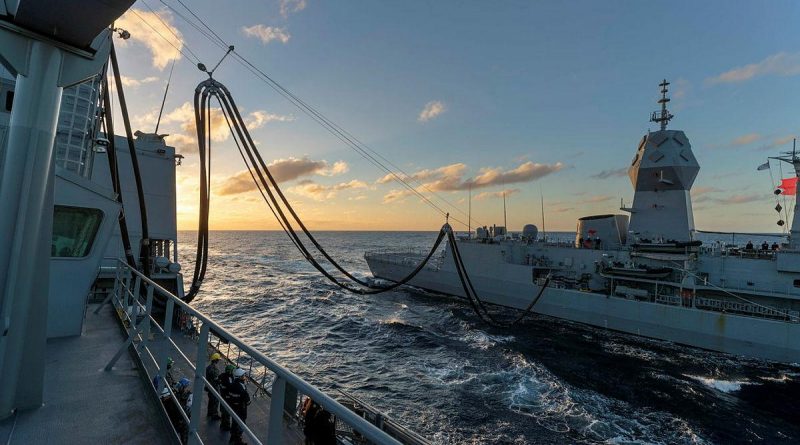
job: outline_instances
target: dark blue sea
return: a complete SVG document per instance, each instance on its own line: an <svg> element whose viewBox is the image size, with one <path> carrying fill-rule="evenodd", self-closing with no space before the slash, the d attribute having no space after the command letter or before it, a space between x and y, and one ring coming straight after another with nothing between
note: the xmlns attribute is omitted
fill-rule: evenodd
<svg viewBox="0 0 800 445"><path fill-rule="evenodd" d="M438 444L611 443L615 444L800 443L800 365L789 366L744 359L606 331L537 315L510 329L494 328L483 324L465 301L404 289L370 297L346 293L330 284L302 258L283 232L216 231L210 234L209 270L196 306L307 380L325 389L340 388L365 400ZM346 267L362 278L370 275L362 253L385 247L430 247L436 234L428 232L319 232L318 239ZM192 274L196 233L179 233L181 261L187 276Z"/></svg>

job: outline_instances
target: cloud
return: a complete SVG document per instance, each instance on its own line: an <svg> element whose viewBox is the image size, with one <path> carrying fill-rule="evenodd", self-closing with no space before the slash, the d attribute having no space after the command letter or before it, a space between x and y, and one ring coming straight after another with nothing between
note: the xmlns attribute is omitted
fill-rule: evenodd
<svg viewBox="0 0 800 445"><path fill-rule="evenodd" d="M433 169L423 169L404 177L401 173L396 175L406 180L410 178L419 182L428 181L432 179L437 179L448 178L448 181L453 180L460 181L467 166L462 163L456 163ZM375 181L379 184L385 184L394 181L396 178L394 174L389 173Z"/></svg>
<svg viewBox="0 0 800 445"><path fill-rule="evenodd" d="M513 189L508 189L500 191L494 192L484 192L479 194L474 197L475 200L483 200L491 198L500 198L507 197L516 193L520 192L520 189L515 188Z"/></svg>
<svg viewBox="0 0 800 445"><path fill-rule="evenodd" d="M382 203L387 204L399 201L414 193L410 190L406 189L401 190L393 189L388 192L388 193L384 195Z"/></svg>
<svg viewBox="0 0 800 445"><path fill-rule="evenodd" d="M159 80L159 78L155 76L150 76L143 79L137 79L122 75L120 78L121 82L124 87L128 87L135 88L140 86L144 84L155 82ZM114 85L116 83L111 83Z"/></svg>
<svg viewBox="0 0 800 445"><path fill-rule="evenodd" d="M168 135L165 139L168 144L176 148L176 152L180 153L197 152L197 145L196 136L189 136L182 134L172 134Z"/></svg>
<svg viewBox="0 0 800 445"><path fill-rule="evenodd" d="M757 77L770 75L783 76L792 76L800 74L800 53L792 53L780 52L766 58L759 62L735 68L720 74L717 76L706 79L706 84L734 83L743 82Z"/></svg>
<svg viewBox="0 0 800 445"><path fill-rule="evenodd" d="M335 192L323 185L313 182L304 182L306 183L299 184L293 187L289 188L289 191L296 194L319 201L333 198L335 196Z"/></svg>
<svg viewBox="0 0 800 445"><path fill-rule="evenodd" d="M193 104L186 102L180 106L164 114L161 120L163 127L173 123L180 128L182 134L171 134L168 140L172 143L185 143L189 140L193 141L191 146L196 147L196 124ZM244 116L245 124L249 130L257 129L270 122L289 122L294 120L294 116L286 116L269 113L263 110L256 110ZM210 130L212 141L220 142L225 141L230 137L230 130L220 108L211 108ZM135 118L143 125L154 124L158 112L154 111L143 116ZM188 144L184 148L190 148Z"/></svg>
<svg viewBox="0 0 800 445"><path fill-rule="evenodd" d="M173 16L168 10L153 12L135 8L130 8L115 23L116 27L130 31L130 40L117 40L120 46L125 46L135 43L143 44L149 49L152 59L152 65L161 71L174 59L180 59L181 55L179 51L184 46L182 34L173 24Z"/></svg>
<svg viewBox="0 0 800 445"><path fill-rule="evenodd" d="M565 166L561 163L549 164L535 163L531 161L527 161L512 169L506 170L499 168L481 168L477 177L467 179L463 178L467 167L464 163L451 164L434 169L425 169L412 173L409 177L423 184L418 188L419 193L445 191L459 191L483 188L500 185L501 186L518 183L530 182L560 170ZM378 184L386 184L395 179L393 175L388 174L376 180ZM391 196L390 201L399 198L390 192ZM405 190L403 196L413 192Z"/></svg>
<svg viewBox="0 0 800 445"><path fill-rule="evenodd" d="M680 78L673 82L672 83L672 92L671 90L672 99L685 99L691 88L691 84L687 79Z"/></svg>
<svg viewBox="0 0 800 445"><path fill-rule="evenodd" d="M757 141L761 139L761 135L757 133L749 133L751 134L746 134L736 138L730 143L737 146L747 145Z"/></svg>
<svg viewBox="0 0 800 445"><path fill-rule="evenodd" d="M302 181L295 186L289 189L290 192L319 201L335 198L337 191L367 188L367 183L355 179L348 182L345 182L330 186L323 185L312 181Z"/></svg>
<svg viewBox="0 0 800 445"><path fill-rule="evenodd" d="M759 151L767 151L772 150L778 147L786 145L793 141L797 137L794 135L789 135L774 139L772 142L765 144L756 149Z"/></svg>
<svg viewBox="0 0 800 445"><path fill-rule="evenodd" d="M348 182L340 183L333 186L333 189L339 191L337 190L358 189L366 188L369 186L365 182L355 179Z"/></svg>
<svg viewBox="0 0 800 445"><path fill-rule="evenodd" d="M691 191L692 196L698 196L705 195L709 193L723 192L721 191L724 191L720 189L712 186L702 186L698 187L694 187Z"/></svg>
<svg viewBox="0 0 800 445"><path fill-rule="evenodd" d="M612 196L604 195L600 195L596 196L591 196L587 198L581 200L580 203L587 204L592 204L604 202L605 202L610 200L614 198Z"/></svg>
<svg viewBox="0 0 800 445"><path fill-rule="evenodd" d="M325 170L322 174L326 176L334 176L338 175L343 174L349 171L349 165L344 161L336 161L329 169Z"/></svg>
<svg viewBox="0 0 800 445"><path fill-rule="evenodd" d="M262 110L258 110L250 113L245 120L245 125L251 130L259 128L268 123L273 122L289 122L294 121L294 117L290 115L282 115L266 112Z"/></svg>
<svg viewBox="0 0 800 445"><path fill-rule="evenodd" d="M246 192L253 190L256 190L256 186L248 170L241 171L225 179L221 186L219 186L215 193L220 196L233 195Z"/></svg>
<svg viewBox="0 0 800 445"><path fill-rule="evenodd" d="M590 176L591 178L600 179L606 179L614 177L626 177L628 174L628 167L621 167L623 168L607 170L603 170L596 174Z"/></svg>
<svg viewBox="0 0 800 445"><path fill-rule="evenodd" d="M764 195L756 194L748 194L746 195L738 194L723 198L718 198L712 199L712 201L721 204L731 204L729 205L748 203L758 201L764 199Z"/></svg>
<svg viewBox="0 0 800 445"><path fill-rule="evenodd" d="M426 122L431 120L435 118L446 111L446 107L444 103L440 101L431 101L427 103L419 114L418 119L419 122Z"/></svg>
<svg viewBox="0 0 800 445"><path fill-rule="evenodd" d="M259 38L264 45L268 44L273 41L279 41L285 44L289 41L291 37L285 28L272 27L261 24L257 24L249 27L242 27L241 29L244 34L249 37Z"/></svg>
<svg viewBox="0 0 800 445"><path fill-rule="evenodd" d="M564 165L560 162L553 164L545 164L528 161L511 170L504 171L499 168L483 168L478 176L462 185L458 190L462 190L471 184L473 188L485 187L495 185L529 182L540 178L563 169Z"/></svg>
<svg viewBox="0 0 800 445"><path fill-rule="evenodd" d="M299 12L305 9L307 5L306 0L280 0L280 13L282 17L286 18L290 13L294 13Z"/></svg>
<svg viewBox="0 0 800 445"><path fill-rule="evenodd" d="M334 167L329 169L327 161L321 160L313 160L307 157L297 158L291 157L287 159L278 159L268 164L268 168L276 181L280 183L314 175L330 176L329 172L335 169L336 164L341 162L334 163ZM225 179L215 192L219 195L231 195L256 190L256 186L247 170L243 170ZM368 185L362 181L354 180L347 183L342 183L334 186L329 190L341 190L355 188L364 188ZM301 194L309 195L319 193L320 189L312 187L304 187L314 183L310 181L303 181L298 186ZM318 184L321 187L326 187Z"/></svg>

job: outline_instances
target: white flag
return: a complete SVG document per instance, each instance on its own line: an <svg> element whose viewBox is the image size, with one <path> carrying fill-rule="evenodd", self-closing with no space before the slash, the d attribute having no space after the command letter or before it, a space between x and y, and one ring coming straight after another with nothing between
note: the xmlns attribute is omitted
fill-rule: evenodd
<svg viewBox="0 0 800 445"><path fill-rule="evenodd" d="M768 161L763 164L759 165L757 168L758 171L760 171L764 170L769 169L769 161Z"/></svg>

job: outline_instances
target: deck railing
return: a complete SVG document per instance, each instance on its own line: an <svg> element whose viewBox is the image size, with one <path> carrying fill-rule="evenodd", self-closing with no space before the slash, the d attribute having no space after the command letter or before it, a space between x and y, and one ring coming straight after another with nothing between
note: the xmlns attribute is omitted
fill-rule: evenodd
<svg viewBox="0 0 800 445"><path fill-rule="evenodd" d="M193 399L188 415L183 409L179 410L188 430L186 435L190 444L200 444L204 443L199 431L199 422L206 417L201 413L204 389L220 401L220 408L230 412L232 421L238 423L247 437L254 443L284 444L285 413L293 414L298 404L298 396L303 395L311 398L335 417L337 421L347 425L364 441L376 444L402 444L399 441L251 346L215 322L208 316L182 301L176 296L128 265L123 260L118 260L113 289L96 313L106 304L110 302L118 309L128 333L128 338L107 365L105 370L111 370L118 359L133 345L142 362L152 366L161 378L153 389L158 395L166 387L169 391L172 402L182 406L169 384L165 385L170 350L194 372ZM212 333L221 340L236 347L242 354L246 354L250 362L264 367L263 383L268 373L272 374L269 409L265 442L241 420L204 376ZM192 318L197 337L196 352L184 351L174 338L183 334L172 326L177 311ZM153 314L153 302L157 294L165 304L163 327Z"/></svg>

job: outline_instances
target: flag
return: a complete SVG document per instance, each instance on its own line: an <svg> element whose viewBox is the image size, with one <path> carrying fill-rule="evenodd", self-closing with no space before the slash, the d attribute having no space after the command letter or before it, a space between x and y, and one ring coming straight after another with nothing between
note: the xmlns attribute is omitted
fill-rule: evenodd
<svg viewBox="0 0 800 445"><path fill-rule="evenodd" d="M781 180L781 184L777 187L782 190L782 194L787 195L795 195L797 190L797 184L798 178L795 177L791 178L785 178Z"/></svg>
<svg viewBox="0 0 800 445"><path fill-rule="evenodd" d="M759 165L757 168L758 171L760 171L764 170L769 169L769 161L768 161L763 164Z"/></svg>

